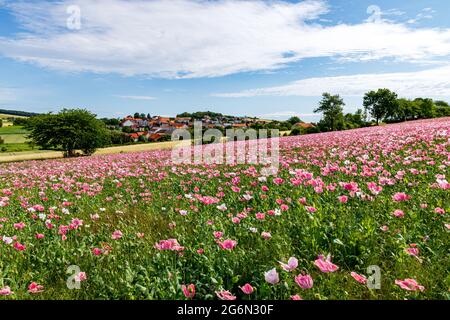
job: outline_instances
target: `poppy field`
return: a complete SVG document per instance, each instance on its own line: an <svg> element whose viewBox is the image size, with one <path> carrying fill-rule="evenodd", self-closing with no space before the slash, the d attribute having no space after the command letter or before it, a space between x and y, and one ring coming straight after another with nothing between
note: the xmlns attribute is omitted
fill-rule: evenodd
<svg viewBox="0 0 450 320"><path fill-rule="evenodd" d="M244 164L172 164L170 150L0 164L0 299L238 299L450 299L450 195L449 171L450 159L450 118L441 118L344 131L280 138L280 165L276 176L260 175L260 165Z"/></svg>

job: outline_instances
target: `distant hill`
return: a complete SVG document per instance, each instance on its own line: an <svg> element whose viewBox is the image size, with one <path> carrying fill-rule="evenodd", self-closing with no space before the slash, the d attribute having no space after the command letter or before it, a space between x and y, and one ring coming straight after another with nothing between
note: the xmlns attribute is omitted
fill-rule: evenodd
<svg viewBox="0 0 450 320"><path fill-rule="evenodd" d="M40 114L36 113L24 111L10 110L0 109L0 114L15 116L27 117L31 117L39 115Z"/></svg>

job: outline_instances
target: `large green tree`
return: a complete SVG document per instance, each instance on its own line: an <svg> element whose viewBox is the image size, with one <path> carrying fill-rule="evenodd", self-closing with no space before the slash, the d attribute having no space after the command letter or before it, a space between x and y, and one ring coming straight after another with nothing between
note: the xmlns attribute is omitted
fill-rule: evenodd
<svg viewBox="0 0 450 320"><path fill-rule="evenodd" d="M376 121L378 126L380 120L388 118L394 117L397 112L398 107L397 94L393 92L388 89L384 88L385 89L379 89L376 91L371 91L365 94L363 104L365 108Z"/></svg>
<svg viewBox="0 0 450 320"><path fill-rule="evenodd" d="M342 98L338 95L332 95L329 93L322 93L322 99L319 103L319 107L314 110L315 113L322 113L323 115L322 123L326 130L330 131L334 131L342 128L344 120L343 109L344 103Z"/></svg>
<svg viewBox="0 0 450 320"><path fill-rule="evenodd" d="M84 154L91 155L97 148L105 146L110 143L110 137L104 123L96 118L94 114L84 109L65 109L57 114L48 113L30 118L25 127L30 131L29 137L35 144L45 148L60 148L64 150L67 156L75 156L75 150L82 150Z"/></svg>

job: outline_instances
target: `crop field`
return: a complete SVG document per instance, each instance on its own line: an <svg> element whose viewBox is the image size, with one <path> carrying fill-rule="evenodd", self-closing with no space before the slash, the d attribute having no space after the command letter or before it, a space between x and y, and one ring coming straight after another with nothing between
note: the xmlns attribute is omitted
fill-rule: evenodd
<svg viewBox="0 0 450 320"><path fill-rule="evenodd" d="M0 299L349 299L450 299L450 222L449 213L450 117L345 131L280 138L280 168L275 176L260 175L261 165L241 164L172 164L170 149L77 158L0 164Z"/></svg>
<svg viewBox="0 0 450 320"><path fill-rule="evenodd" d="M4 143L9 144L18 144L25 143L27 140L26 136L27 132L26 130L19 126L5 126L0 128L0 137L4 139Z"/></svg>

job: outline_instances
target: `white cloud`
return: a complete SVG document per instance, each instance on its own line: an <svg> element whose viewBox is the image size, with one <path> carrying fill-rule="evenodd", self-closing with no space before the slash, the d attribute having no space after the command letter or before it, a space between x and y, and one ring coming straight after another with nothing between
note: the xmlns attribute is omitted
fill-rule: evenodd
<svg viewBox="0 0 450 320"><path fill-rule="evenodd" d="M396 92L401 96L409 97L418 96L450 96L450 65L416 72L381 73L379 74L362 74L331 77L321 77L304 79L280 86L245 90L240 92L230 93L221 93L213 94L213 96L229 98L263 96L319 96L324 92L336 93L345 96L362 96L366 91L382 88L388 88Z"/></svg>
<svg viewBox="0 0 450 320"><path fill-rule="evenodd" d="M212 77L242 72L275 70L293 62L312 57L332 57L356 60L372 60L390 57L405 61L429 60L450 55L450 29L409 28L406 24L383 21L377 23L341 24L330 26L320 26L318 19L329 10L326 2L319 0L309 0L297 3L273 0L220 0L214 1L192 0L155 0L151 1L135 0L65 0L50 2L25 0L17 3L8 0L7 6L17 17L20 24L27 31L10 38L0 38L0 54L19 60L54 69L72 72L116 73L127 76L140 75L167 78ZM81 30L70 30L66 28L67 15L66 10L69 5L78 5L81 10Z"/></svg>
<svg viewBox="0 0 450 320"><path fill-rule="evenodd" d="M115 97L122 98L122 99L139 100L154 100L157 98L150 96L146 96L128 95L115 95Z"/></svg>

